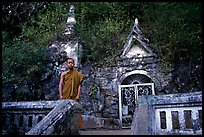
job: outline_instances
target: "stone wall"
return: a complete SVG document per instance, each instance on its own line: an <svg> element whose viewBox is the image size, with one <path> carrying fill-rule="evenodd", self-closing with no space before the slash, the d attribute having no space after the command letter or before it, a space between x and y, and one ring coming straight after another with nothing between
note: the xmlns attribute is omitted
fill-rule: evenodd
<svg viewBox="0 0 204 137"><path fill-rule="evenodd" d="M168 81L167 76L165 80L164 78L160 72L160 69L156 62L153 63L153 59L155 62L155 59L151 58L152 59L148 58L152 62L140 65L133 65L135 64L134 60L129 59L130 62L133 62L133 64L130 63L129 65L121 62L119 62L118 66L103 67L99 67L83 66L81 70L85 77L82 86L81 105L82 103L83 108L82 113L83 111L83 114L87 115L110 118L114 117L115 118L119 118L118 108L119 100L118 91L119 91L118 87L127 76L133 72L135 72L132 74L142 74L139 72L143 71L143 72L147 73L143 75L148 76L150 78L151 78L155 85L155 90L156 94L159 94L159 92L165 85ZM143 59L143 62L145 62L145 59Z"/></svg>
<svg viewBox="0 0 204 137"><path fill-rule="evenodd" d="M133 72L131 71L140 70L134 74L140 74L144 75L148 77L152 80L153 83L155 83L155 87L156 91L160 91L168 82L169 77L164 77L164 75L162 73L161 69L159 65L156 57L155 56L152 56L148 57L141 57L127 58L123 58L118 60L118 67L117 71L118 77L117 75L119 83L123 83L121 82L126 78L128 73ZM140 73L141 70L145 72L145 75L144 73ZM159 94L158 92L155 94Z"/></svg>
<svg viewBox="0 0 204 137"><path fill-rule="evenodd" d="M84 115L97 116L95 117L106 118L118 118L118 96L116 78L116 68L114 67L99 68L97 67L85 67L81 69L81 70L85 77L82 85L81 98L81 103L83 107L82 112Z"/></svg>

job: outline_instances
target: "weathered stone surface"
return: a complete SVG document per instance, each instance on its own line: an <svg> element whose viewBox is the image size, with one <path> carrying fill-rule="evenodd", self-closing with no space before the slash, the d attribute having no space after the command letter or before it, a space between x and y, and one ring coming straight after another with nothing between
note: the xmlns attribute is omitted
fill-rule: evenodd
<svg viewBox="0 0 204 137"><path fill-rule="evenodd" d="M6 110L11 109L26 109L41 108L51 109L53 108L60 103L61 100L56 100L58 101L40 101L24 102L2 102L2 109L8 109Z"/></svg>
<svg viewBox="0 0 204 137"><path fill-rule="evenodd" d="M82 130L97 129L120 129L121 127L119 120L120 119L108 118L103 118L97 117L86 115L82 115L83 119L83 125Z"/></svg>
<svg viewBox="0 0 204 137"><path fill-rule="evenodd" d="M41 121L34 127L28 132L27 131L26 135L59 135L74 134L78 134L78 113L80 112L80 108L81 109L79 104L70 100L63 100L59 105L52 110L49 114L45 116L45 118Z"/></svg>
<svg viewBox="0 0 204 137"><path fill-rule="evenodd" d="M202 134L202 130L200 122L202 121L202 117L200 120L199 112L195 112L198 111L198 110L202 112L202 91L198 92L196 92L181 94L170 94L166 95L148 96L140 96L138 100L138 104L135 109L133 120L131 127L131 134L134 135L155 135L153 134L168 135L198 135ZM159 112L162 112L161 111L166 113L166 119L168 119L167 127L164 129L160 130L158 126L160 123L158 120L160 119ZM186 125L183 114L186 110L192 113L191 118L189 115L189 119L193 119L193 124L192 129L186 129ZM174 119L172 117L171 119L172 112L176 112L179 113L178 118L180 119L179 122L179 129L171 129L172 125L170 120Z"/></svg>
<svg viewBox="0 0 204 137"><path fill-rule="evenodd" d="M200 91L196 92L184 93L171 94L165 95L156 96L156 100L158 100L154 103L157 104L170 104L168 105L173 104L178 104L182 102L183 104L186 103L202 102L202 91L198 92Z"/></svg>
<svg viewBox="0 0 204 137"><path fill-rule="evenodd" d="M134 135L151 135L151 132L147 131L149 130L149 125L151 125L150 120L150 116L148 110L149 112L148 107L150 107L146 104L147 105L142 104L138 106L135 109L134 119L132 120L134 120L132 124L132 127L131 128L133 129L131 134Z"/></svg>
<svg viewBox="0 0 204 137"><path fill-rule="evenodd" d="M46 101L24 102L3 102L2 105L4 122L3 123L3 129L2 127L3 134L10 134L8 130L12 123L16 126L17 131L16 134L25 134L27 131L26 135L53 135L78 134L78 113L81 112L81 105L75 101L73 100L58 100L56 101Z"/></svg>

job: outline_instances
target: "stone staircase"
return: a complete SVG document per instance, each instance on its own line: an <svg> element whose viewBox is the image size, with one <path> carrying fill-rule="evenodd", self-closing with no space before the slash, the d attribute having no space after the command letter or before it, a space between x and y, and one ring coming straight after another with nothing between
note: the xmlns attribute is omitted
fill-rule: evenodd
<svg viewBox="0 0 204 137"><path fill-rule="evenodd" d="M131 129L121 129L115 130L101 129L95 130L97 129L94 129L90 130L79 130L80 135L131 135Z"/></svg>

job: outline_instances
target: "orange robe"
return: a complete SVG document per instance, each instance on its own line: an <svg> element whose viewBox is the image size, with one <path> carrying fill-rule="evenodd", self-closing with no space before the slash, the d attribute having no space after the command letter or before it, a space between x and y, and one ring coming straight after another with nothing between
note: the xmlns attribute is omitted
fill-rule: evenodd
<svg viewBox="0 0 204 137"><path fill-rule="evenodd" d="M75 100L76 97L78 92L78 88L81 83L82 83L84 75L79 72L75 70L71 70L65 74L63 78L63 89L62 94L65 99L71 99ZM79 117L79 128L83 127L82 126L82 116L80 112Z"/></svg>

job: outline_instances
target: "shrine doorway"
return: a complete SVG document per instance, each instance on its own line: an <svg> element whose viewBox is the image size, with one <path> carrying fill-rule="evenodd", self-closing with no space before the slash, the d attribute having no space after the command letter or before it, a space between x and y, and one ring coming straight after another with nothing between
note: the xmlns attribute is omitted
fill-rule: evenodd
<svg viewBox="0 0 204 137"><path fill-rule="evenodd" d="M134 74L127 76L121 83L121 85L119 85L119 117L121 124L123 128L131 128L132 121L134 113L135 108L138 103L138 98L139 96L150 95L155 95L155 88L154 83L147 75L141 74Z"/></svg>

